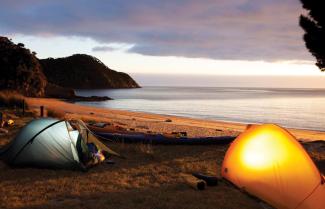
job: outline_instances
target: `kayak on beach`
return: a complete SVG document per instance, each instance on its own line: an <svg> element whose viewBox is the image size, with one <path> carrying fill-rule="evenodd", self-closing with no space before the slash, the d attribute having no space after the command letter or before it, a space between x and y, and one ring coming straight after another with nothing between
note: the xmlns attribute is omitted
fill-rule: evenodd
<svg viewBox="0 0 325 209"><path fill-rule="evenodd" d="M120 133L100 132L93 132L102 139L116 142L133 143L157 144L168 145L222 145L229 144L237 137L233 136L227 136L207 137L192 137L194 138L186 137L175 138L173 137L167 137L161 134L153 134L131 133Z"/></svg>

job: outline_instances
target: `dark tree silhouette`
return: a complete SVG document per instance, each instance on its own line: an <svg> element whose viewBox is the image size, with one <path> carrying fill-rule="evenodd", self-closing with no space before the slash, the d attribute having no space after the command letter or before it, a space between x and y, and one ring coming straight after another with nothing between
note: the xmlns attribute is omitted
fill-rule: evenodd
<svg viewBox="0 0 325 209"><path fill-rule="evenodd" d="M300 26L304 29L305 33L303 39L304 37L305 44L307 48L310 52L317 60L316 65L322 70L320 71L325 71L325 0L299 0L303 3L303 7L308 13L305 15L300 15Z"/></svg>
<svg viewBox="0 0 325 209"><path fill-rule="evenodd" d="M12 90L17 91L22 94L26 96L40 97L44 96L45 92L45 88L47 84L47 80L44 74L43 74L41 66L36 56L31 53L29 49L24 48L24 44L20 43L19 44L15 44L6 37L0 37L0 90Z"/></svg>

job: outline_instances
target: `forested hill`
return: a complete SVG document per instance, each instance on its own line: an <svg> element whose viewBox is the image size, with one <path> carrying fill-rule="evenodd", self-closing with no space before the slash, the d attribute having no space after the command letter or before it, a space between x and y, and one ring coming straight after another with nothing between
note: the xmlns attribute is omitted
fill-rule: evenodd
<svg viewBox="0 0 325 209"><path fill-rule="evenodd" d="M52 58L44 59L40 60L43 70L49 82L50 82L63 87L67 87L77 89L81 89L122 88L138 88L140 87L128 74L120 72L115 71L109 68L98 59L94 57L88 55L82 54L77 54L67 57L54 59Z"/></svg>

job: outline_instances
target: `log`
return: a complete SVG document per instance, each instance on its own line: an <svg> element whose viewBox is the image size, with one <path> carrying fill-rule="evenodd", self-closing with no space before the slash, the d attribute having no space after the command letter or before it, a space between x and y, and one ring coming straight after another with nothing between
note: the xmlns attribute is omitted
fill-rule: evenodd
<svg viewBox="0 0 325 209"><path fill-rule="evenodd" d="M198 179L202 180L206 182L207 186L217 186L218 184L218 178L214 176L210 176L199 173L193 173L192 175Z"/></svg>
<svg viewBox="0 0 325 209"><path fill-rule="evenodd" d="M182 177L185 183L192 188L196 190L204 190L206 188L206 184L205 181L201 180L199 180L193 176L189 174L181 174Z"/></svg>

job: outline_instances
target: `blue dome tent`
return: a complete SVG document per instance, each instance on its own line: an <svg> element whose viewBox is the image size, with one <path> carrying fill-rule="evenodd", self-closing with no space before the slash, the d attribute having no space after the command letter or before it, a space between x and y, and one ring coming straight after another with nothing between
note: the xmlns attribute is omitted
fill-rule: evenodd
<svg viewBox="0 0 325 209"><path fill-rule="evenodd" d="M86 144L89 143L93 143L102 150L104 150L113 155L119 156L117 153L111 150L97 139L87 128L85 124L81 121L76 121L73 123L63 120L59 120L51 118L43 118L34 120L25 126L9 144L0 150L0 157L11 166L25 166L60 169L84 169L85 167L82 161L82 155L88 152Z"/></svg>

